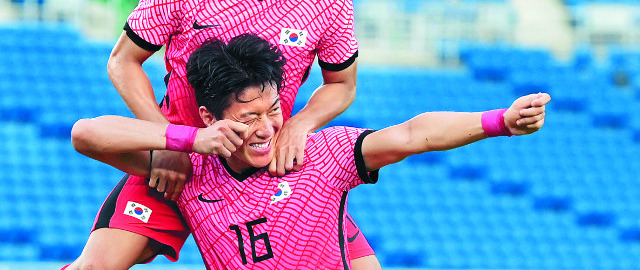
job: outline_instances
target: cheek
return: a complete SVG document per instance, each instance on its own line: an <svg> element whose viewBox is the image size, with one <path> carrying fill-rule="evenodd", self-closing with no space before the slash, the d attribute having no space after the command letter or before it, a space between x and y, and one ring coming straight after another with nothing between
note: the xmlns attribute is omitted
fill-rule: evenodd
<svg viewBox="0 0 640 270"><path fill-rule="evenodd" d="M276 118L273 123L274 130L278 131L282 128L283 124L283 119L281 115L280 117Z"/></svg>

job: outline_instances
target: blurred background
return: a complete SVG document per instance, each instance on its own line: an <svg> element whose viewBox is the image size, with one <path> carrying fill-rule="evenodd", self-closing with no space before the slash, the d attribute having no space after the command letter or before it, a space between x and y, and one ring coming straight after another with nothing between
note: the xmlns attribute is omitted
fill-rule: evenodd
<svg viewBox="0 0 640 270"><path fill-rule="evenodd" d="M518 96L542 91L550 93L553 99L547 110L546 125L540 133L524 137L494 138L452 151L422 154L382 169L379 184L359 187L350 193L348 209L361 228L385 268L494 269L639 269L640 263L640 189L636 188L640 167L640 0L354 0L356 33L360 44L358 95L353 105L330 125L382 128L406 120L420 112L436 110L478 111L508 106ZM70 128L77 119L107 114L132 116L106 76L107 58L129 12L138 4L136 0L0 0L0 231L0 269L57 269L75 259L81 252L98 208L124 173L76 153L70 143ZM134 269L203 269L201 257L192 239L188 240L176 264L162 258ZM164 93L162 52L155 59L144 64L159 98ZM317 65L300 92L296 106L299 110L321 81Z"/></svg>

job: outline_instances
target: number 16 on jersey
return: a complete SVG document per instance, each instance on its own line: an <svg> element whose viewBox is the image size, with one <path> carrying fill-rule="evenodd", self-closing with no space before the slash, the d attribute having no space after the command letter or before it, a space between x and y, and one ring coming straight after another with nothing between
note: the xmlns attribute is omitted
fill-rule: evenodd
<svg viewBox="0 0 640 270"><path fill-rule="evenodd" d="M253 227L260 224L268 222L266 221L268 220L264 217L259 219L248 222L245 224L249 235L251 246L251 255L253 263L257 263L274 257L268 235L266 232L262 233L256 235ZM247 265L247 260L242 233L242 228L237 225L230 225L229 229L236 232L238 243L239 253L241 257L243 265ZM261 241L262 241L266 250L266 253L259 256L256 251L256 244Z"/></svg>

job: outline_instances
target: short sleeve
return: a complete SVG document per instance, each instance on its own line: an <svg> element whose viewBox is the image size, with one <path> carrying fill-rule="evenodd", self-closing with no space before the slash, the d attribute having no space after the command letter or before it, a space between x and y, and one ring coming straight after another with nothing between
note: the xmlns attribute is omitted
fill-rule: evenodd
<svg viewBox="0 0 640 270"><path fill-rule="evenodd" d="M140 0L138 5L129 16L124 27L127 36L139 46L144 49L150 51L158 51L161 47L169 42L170 36L179 30L184 15L181 7L183 1L175 0Z"/></svg>
<svg viewBox="0 0 640 270"><path fill-rule="evenodd" d="M355 60L358 56L358 46L354 31L354 23L353 2L350 0L333 0L335 1L332 5L326 12L330 12L329 16L331 22L327 30L321 39L318 48L318 52L319 64L322 69L330 71L340 71L349 67Z"/></svg>
<svg viewBox="0 0 640 270"><path fill-rule="evenodd" d="M328 184L344 190L350 189L360 184L369 183L377 183L378 171L367 172L363 159L361 151L361 145L364 137L371 133L371 130L347 127L332 127L323 130L311 136L310 141L311 146L307 150L307 155L311 157L314 168L322 173Z"/></svg>

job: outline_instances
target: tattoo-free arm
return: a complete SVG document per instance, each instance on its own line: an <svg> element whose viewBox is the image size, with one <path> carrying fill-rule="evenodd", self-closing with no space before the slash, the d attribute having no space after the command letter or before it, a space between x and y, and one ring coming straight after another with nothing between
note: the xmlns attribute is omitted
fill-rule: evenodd
<svg viewBox="0 0 640 270"><path fill-rule="evenodd" d="M469 113L459 112L427 112L419 115L401 124L377 131L364 138L362 145L362 154L368 170L376 170L386 165L398 162L411 155L432 151L443 151L463 146L486 138L482 125L482 112ZM518 98L504 114L505 125L513 135L524 135L533 133L539 130L544 123L545 115L545 104L549 102L551 98L548 94L533 94Z"/></svg>
<svg viewBox="0 0 640 270"><path fill-rule="evenodd" d="M272 174L282 176L287 171L298 170L302 167L304 158L304 151L307 135L325 125L347 109L352 103L355 97L356 89L357 60L345 69L340 71L332 71L322 70L323 79L323 83L313 94L303 109L284 123L283 127L280 132L275 149L275 154L273 159L269 166L269 170ZM294 167L294 158L297 164Z"/></svg>
<svg viewBox="0 0 640 270"><path fill-rule="evenodd" d="M107 66L107 71L111 81L132 113L139 119L162 123L169 123L161 111L156 101L151 83L147 75L143 70L142 65L154 52L145 50L133 42L123 31L112 51Z"/></svg>

